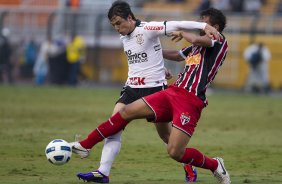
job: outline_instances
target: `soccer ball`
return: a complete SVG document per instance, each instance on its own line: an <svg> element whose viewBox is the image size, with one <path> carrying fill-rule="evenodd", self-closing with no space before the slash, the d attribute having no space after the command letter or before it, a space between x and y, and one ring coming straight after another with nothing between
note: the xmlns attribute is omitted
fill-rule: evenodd
<svg viewBox="0 0 282 184"><path fill-rule="evenodd" d="M53 164L56 165L62 165L66 163L70 160L72 154L72 150L70 144L64 140L62 139L54 139L56 140L52 140L47 146L45 150L45 153L48 161Z"/></svg>

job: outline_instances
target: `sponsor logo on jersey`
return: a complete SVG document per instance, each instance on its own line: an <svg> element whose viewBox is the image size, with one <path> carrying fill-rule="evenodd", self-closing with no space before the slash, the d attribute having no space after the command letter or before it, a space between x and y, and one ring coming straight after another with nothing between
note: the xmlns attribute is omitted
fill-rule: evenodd
<svg viewBox="0 0 282 184"><path fill-rule="evenodd" d="M154 46L154 50L157 51L161 49L161 45L159 44Z"/></svg>
<svg viewBox="0 0 282 184"><path fill-rule="evenodd" d="M184 125L188 123L189 123L189 122L191 118L188 113L182 113L180 117L181 124Z"/></svg>
<svg viewBox="0 0 282 184"><path fill-rule="evenodd" d="M145 26L144 29L147 30L163 30L164 28L164 26Z"/></svg>
<svg viewBox="0 0 282 184"><path fill-rule="evenodd" d="M128 79L127 84L130 85L145 85L146 84L145 81L145 77L132 77Z"/></svg>
<svg viewBox="0 0 282 184"><path fill-rule="evenodd" d="M199 53L195 55L188 56L185 61L186 65L196 65L200 64L201 58L201 54Z"/></svg>
<svg viewBox="0 0 282 184"><path fill-rule="evenodd" d="M148 60L148 58L147 53L143 52L136 53L132 53L132 51L130 50L126 51L125 52L126 56L127 54L128 62L129 64L133 64L147 62Z"/></svg>
<svg viewBox="0 0 282 184"><path fill-rule="evenodd" d="M136 40L137 44L141 44L140 45L144 43L144 41L143 34L138 34L134 37L136 37Z"/></svg>

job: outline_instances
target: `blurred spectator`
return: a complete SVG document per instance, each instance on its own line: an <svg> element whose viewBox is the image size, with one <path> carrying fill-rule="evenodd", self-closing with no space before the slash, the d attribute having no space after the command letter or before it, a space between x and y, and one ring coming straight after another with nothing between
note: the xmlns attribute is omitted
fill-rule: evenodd
<svg viewBox="0 0 282 184"><path fill-rule="evenodd" d="M32 39L25 45L24 52L24 62L21 69L21 73L23 77L27 78L31 78L33 75L33 67L35 63L37 57L38 51L38 46L34 40Z"/></svg>
<svg viewBox="0 0 282 184"><path fill-rule="evenodd" d="M10 33L9 29L4 27L0 34L0 83L3 82L4 82L4 75L6 75L6 79L8 82L9 83L13 83L12 71L12 67L11 58L12 50L8 37Z"/></svg>
<svg viewBox="0 0 282 184"><path fill-rule="evenodd" d="M79 7L80 5L80 0L67 0L66 2L67 6L72 8L75 9Z"/></svg>
<svg viewBox="0 0 282 184"><path fill-rule="evenodd" d="M269 92L270 89L268 71L268 63L271 57L271 54L269 50L263 43L259 42L260 43L256 43L252 44L245 49L244 56L245 59L249 65L249 74L245 89L248 92L254 92L265 93Z"/></svg>
<svg viewBox="0 0 282 184"><path fill-rule="evenodd" d="M262 5L262 1L260 0L248 0L244 1L244 10L248 13L259 13Z"/></svg>
<svg viewBox="0 0 282 184"><path fill-rule="evenodd" d="M244 1L246 0L230 0L230 5L231 11L236 12L243 12L244 10Z"/></svg>
<svg viewBox="0 0 282 184"><path fill-rule="evenodd" d="M37 85L41 85L45 82L48 71L48 60L49 56L52 52L52 42L51 38L49 38L41 44L40 50L34 66L33 71L35 78L35 84Z"/></svg>
<svg viewBox="0 0 282 184"><path fill-rule="evenodd" d="M276 12L279 14L282 14L282 0L280 0L278 4Z"/></svg>
<svg viewBox="0 0 282 184"><path fill-rule="evenodd" d="M86 48L84 40L81 36L73 36L71 41L67 46L67 60L69 63L68 82L69 85L76 85L77 83L77 76L80 70L80 66L81 62L83 62L85 58L85 50Z"/></svg>
<svg viewBox="0 0 282 184"><path fill-rule="evenodd" d="M212 7L213 7L222 11L226 11L230 10L230 0L212 0Z"/></svg>
<svg viewBox="0 0 282 184"><path fill-rule="evenodd" d="M48 51L48 55L49 71L49 75L50 83L55 84L61 85L66 83L67 82L68 72L69 67L66 56L66 40L64 36L65 35L59 35L55 40L51 42Z"/></svg>
<svg viewBox="0 0 282 184"><path fill-rule="evenodd" d="M201 12L204 10L205 10L211 7L211 1L209 0L201 0L200 4L199 5L196 10L196 13Z"/></svg>

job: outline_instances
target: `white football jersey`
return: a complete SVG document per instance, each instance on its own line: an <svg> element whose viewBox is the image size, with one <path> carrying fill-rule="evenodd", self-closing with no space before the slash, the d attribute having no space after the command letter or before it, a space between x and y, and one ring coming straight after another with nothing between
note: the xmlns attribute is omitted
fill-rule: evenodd
<svg viewBox="0 0 282 184"><path fill-rule="evenodd" d="M191 29L203 29L207 24L190 21L171 21L167 22L141 22L141 24L137 26L131 34L124 36L121 35L120 39L122 40L124 51L127 57L129 69L128 74L128 78L125 84L133 88L147 88L161 86L168 83L166 82L165 75L164 60L162 52L162 48L159 37L168 33L172 31L178 30L182 28Z"/></svg>
<svg viewBox="0 0 282 184"><path fill-rule="evenodd" d="M162 24L163 25L142 22L130 35L120 36L124 47L124 51L127 57L129 69L128 74L128 78L125 84L133 88L145 88L161 86L164 84L167 84L165 77L164 60L162 53L162 49L159 37L153 29L157 29L159 25L160 26L164 27L163 21Z"/></svg>

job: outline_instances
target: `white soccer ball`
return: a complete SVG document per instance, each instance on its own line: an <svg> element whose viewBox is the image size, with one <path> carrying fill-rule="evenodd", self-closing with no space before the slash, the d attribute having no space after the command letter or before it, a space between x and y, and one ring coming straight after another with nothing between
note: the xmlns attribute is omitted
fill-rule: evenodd
<svg viewBox="0 0 282 184"><path fill-rule="evenodd" d="M56 165L62 165L66 163L70 160L72 154L72 150L70 144L64 140L62 139L54 139L56 140L52 140L47 146L45 150L45 153L48 161L53 164Z"/></svg>

